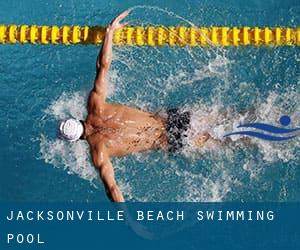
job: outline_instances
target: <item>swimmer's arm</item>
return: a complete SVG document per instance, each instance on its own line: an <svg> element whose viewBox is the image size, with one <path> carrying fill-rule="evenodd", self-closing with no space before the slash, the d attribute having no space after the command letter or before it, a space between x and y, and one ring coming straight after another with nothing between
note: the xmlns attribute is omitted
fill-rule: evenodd
<svg viewBox="0 0 300 250"><path fill-rule="evenodd" d="M114 175L114 171L108 154L105 146L103 144L99 147L95 149L92 155L93 161L95 166L99 171L100 177L105 187L106 191L107 194L110 200L114 202L124 202L124 199L122 194L116 182Z"/></svg>
<svg viewBox="0 0 300 250"><path fill-rule="evenodd" d="M113 20L109 26L107 27L104 41L96 62L96 76L94 86L94 91L105 99L107 94L107 77L112 60L112 50L113 38L114 32L118 29L125 27L128 23L119 23L128 15L129 11L125 11Z"/></svg>
<svg viewBox="0 0 300 250"><path fill-rule="evenodd" d="M105 99L107 94L107 77L109 69L111 64L112 58L112 45L113 33L107 28L104 41L96 62L96 76L94 84L94 89L93 89L97 94L101 96Z"/></svg>

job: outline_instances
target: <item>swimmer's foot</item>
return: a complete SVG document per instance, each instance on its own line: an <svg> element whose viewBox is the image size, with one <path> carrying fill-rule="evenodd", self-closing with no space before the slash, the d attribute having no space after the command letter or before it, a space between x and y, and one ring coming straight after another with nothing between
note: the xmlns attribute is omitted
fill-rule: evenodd
<svg viewBox="0 0 300 250"><path fill-rule="evenodd" d="M197 147L201 147L211 138L209 134L207 133L200 135L196 137L193 141L194 145Z"/></svg>

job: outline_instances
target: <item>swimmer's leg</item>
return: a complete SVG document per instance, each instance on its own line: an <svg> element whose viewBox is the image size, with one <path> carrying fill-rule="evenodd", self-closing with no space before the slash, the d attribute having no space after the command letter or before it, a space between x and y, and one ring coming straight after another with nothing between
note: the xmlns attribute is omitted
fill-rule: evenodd
<svg viewBox="0 0 300 250"><path fill-rule="evenodd" d="M244 145L249 146L253 144L253 141L248 137L242 137L238 140L237 141L233 141L229 138L224 139L226 140L215 138L209 133L209 130L205 131L207 132L204 131L200 134L195 135L192 141L195 147L203 147L207 142L211 142L215 144L222 145L222 146L237 145L241 143ZM212 128L219 123L221 122L217 120L221 117L220 116L225 120L230 119L230 117L226 110L225 112L220 113L214 113L216 114L211 113L210 115L197 118L196 119L199 127L207 127L207 125ZM253 108L250 109L241 111L240 110L239 114L246 117L247 121L250 122L254 121L257 119L256 110Z"/></svg>
<svg viewBox="0 0 300 250"><path fill-rule="evenodd" d="M195 147L199 148L205 146L205 145L207 142L211 142L215 144L213 145L226 146L234 146L236 147L245 146L249 148L254 145L253 141L251 141L251 139L247 137L243 137L236 141L232 141L232 140L228 138L229 139L222 140L214 138L208 133L203 133L205 134L197 135L192 141Z"/></svg>
<svg viewBox="0 0 300 250"><path fill-rule="evenodd" d="M192 141L193 145L196 147L202 147L210 140L216 140L207 132L203 131L202 133L197 134L193 136ZM206 127L208 123L209 124L215 124L216 122L216 117L212 116L206 116L198 119L196 118L198 122L197 122L199 127Z"/></svg>
<svg viewBox="0 0 300 250"><path fill-rule="evenodd" d="M198 135L192 140L194 145L194 146L199 147L205 146L204 145L211 137L209 133L205 133L203 134Z"/></svg>

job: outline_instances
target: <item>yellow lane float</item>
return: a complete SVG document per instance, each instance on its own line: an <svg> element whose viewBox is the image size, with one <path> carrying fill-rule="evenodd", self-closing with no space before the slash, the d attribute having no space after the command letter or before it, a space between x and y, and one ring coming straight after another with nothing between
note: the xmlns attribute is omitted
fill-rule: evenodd
<svg viewBox="0 0 300 250"><path fill-rule="evenodd" d="M114 44L118 45L139 46L188 46L192 47L217 46L245 46L249 45L256 46L300 46L300 27L193 27L185 27L181 26L177 27L151 26L146 27L138 26L135 27L126 27L115 32L114 37ZM48 26L26 25L0 25L0 44L15 44L17 43L24 44L28 43L33 44L62 44L67 45L86 44L101 44L103 41L106 27L95 26L91 27L87 26Z"/></svg>

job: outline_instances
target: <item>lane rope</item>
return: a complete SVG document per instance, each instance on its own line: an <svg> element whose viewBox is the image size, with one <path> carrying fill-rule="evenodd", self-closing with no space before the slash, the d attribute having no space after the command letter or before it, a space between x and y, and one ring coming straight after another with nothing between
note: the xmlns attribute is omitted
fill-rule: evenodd
<svg viewBox="0 0 300 250"><path fill-rule="evenodd" d="M180 26L176 27L172 26L150 26L146 27L138 26L134 27L127 27L115 32L114 37L114 44L118 45L139 46L188 46L192 47L219 46L245 46L249 45L256 46L300 46L300 27L188 27ZM0 44L15 44L17 43L24 44L28 43L33 44L62 44L66 45L89 44L102 44L104 37L106 28L98 26L60 26L13 25L0 25Z"/></svg>

